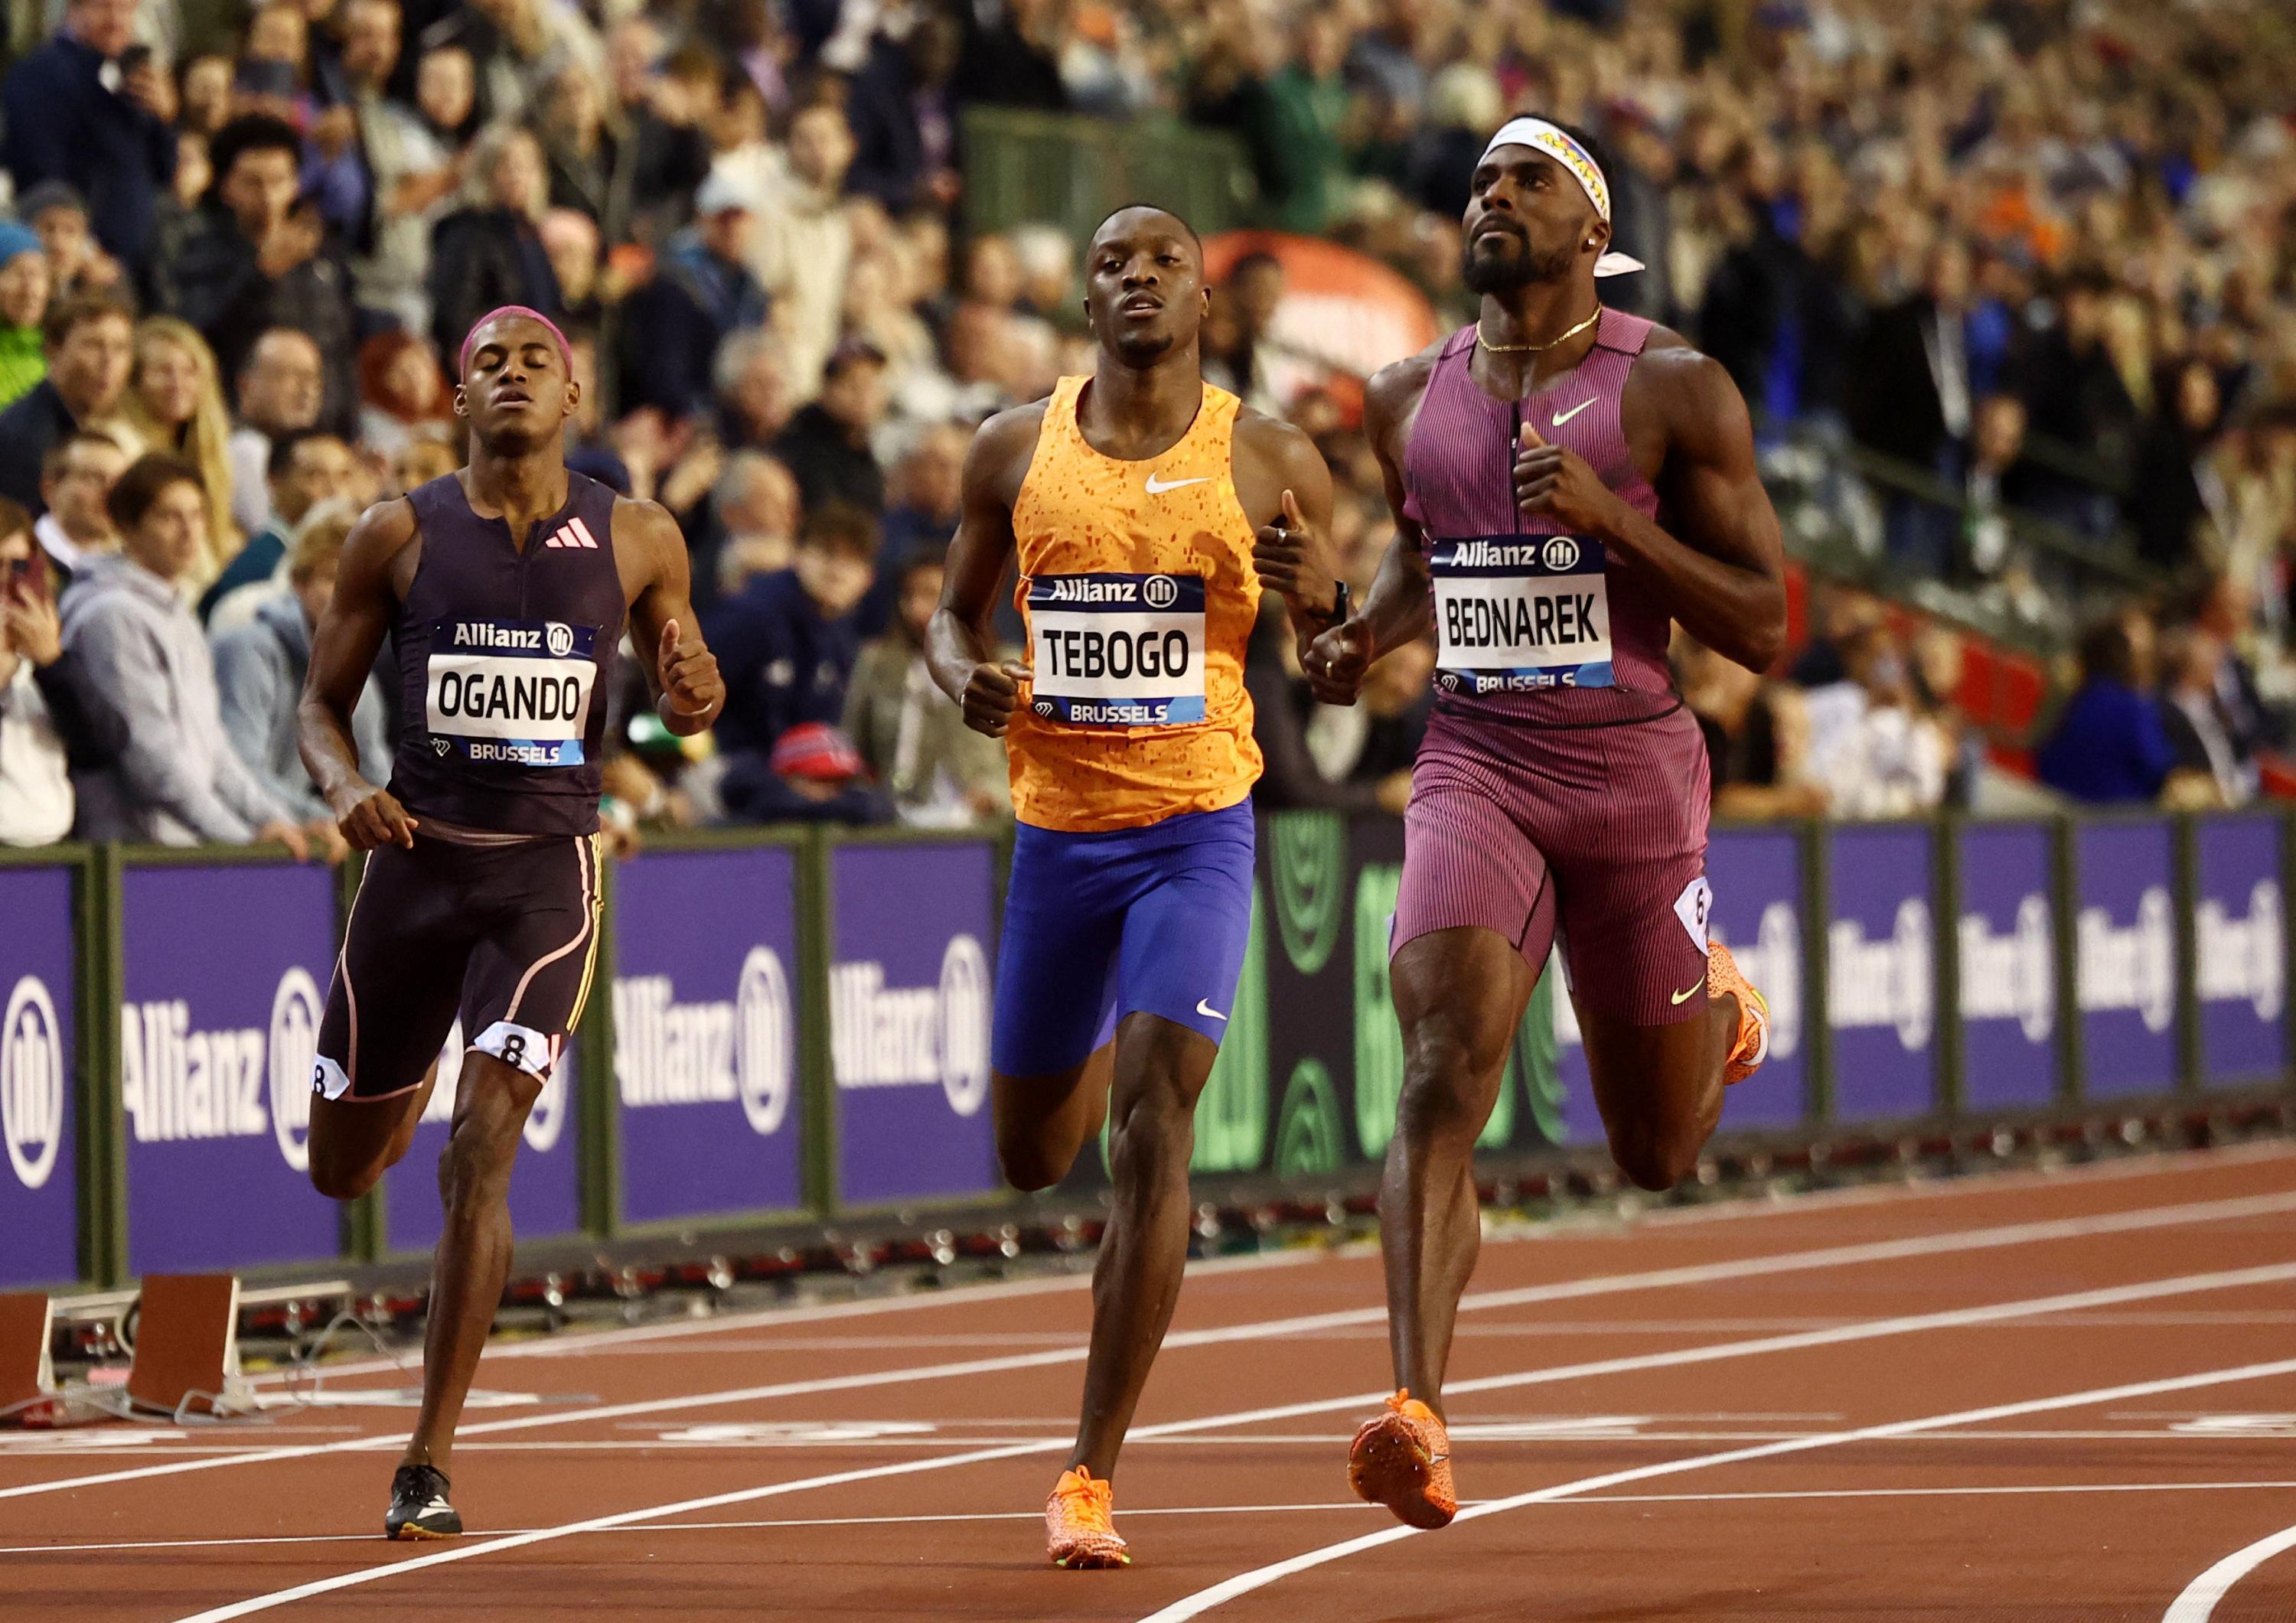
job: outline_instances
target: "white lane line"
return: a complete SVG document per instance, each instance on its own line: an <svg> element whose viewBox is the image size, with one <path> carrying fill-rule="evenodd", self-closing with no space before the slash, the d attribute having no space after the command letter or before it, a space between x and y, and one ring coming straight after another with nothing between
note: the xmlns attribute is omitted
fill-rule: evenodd
<svg viewBox="0 0 2296 1623"><path fill-rule="evenodd" d="M1453 1525L1526 1506L1595 1494L1604 1488L1693 1471L1857 1443L2140 1397L2296 1373L2296 1358L2099 1389L1841 1431L1810 1439L1760 1445L1614 1471L1462 1508ZM1231 1578L1147 1615L1140 1623L1185 1623L1231 1601L1296 1574L1421 1535L1419 1529L1392 1525L1381 1531L1334 1544ZM2198 1623L2205 1611L2187 1619L2172 1616L2163 1623ZM2296 1529L2279 1537L2296 1545ZM201 1616L219 1619L234 1613L220 1611Z"/></svg>
<svg viewBox="0 0 2296 1623"><path fill-rule="evenodd" d="M589 1518L553 1528L497 1537L319 1579L191 1615L181 1623L220 1623L301 1600L436 1566L579 1535L818 1489L1025 1457L1055 1455L1070 1446L1065 1439L1054 1442L1016 1445L833 1472ZM1580 1377L1707 1363L1796 1348L1854 1342L1969 1324L2005 1314L2031 1315L2296 1279L2296 1263L2284 1263L1880 1321L1872 1324L1695 1348L1580 1365L1536 1370L1455 1385L1448 1393L1542 1384ZM1132 1439L1173 1436L1308 1414L1373 1407L1387 1395L1383 1391L1160 1423L1136 1429ZM1717 1461L1825 1446L1827 1440L1848 1440L1857 1433L1834 1433L1825 1439L1778 1443L1708 1458ZM2103 1397L2117 1398L2185 1389L2174 1382L2105 1389ZM1585 1490L1641 1479L1638 1472L1588 1480ZM1992 1410L1940 1417L1939 1425L1989 1416ZM2253 1369L2296 1372L2296 1362ZM2001 1416L2027 1412L2013 1405Z"/></svg>
<svg viewBox="0 0 2296 1623"><path fill-rule="evenodd" d="M1920 1204L1955 1198L2056 1189L2166 1176L2195 1169L2296 1159L2296 1148L2277 1140L2047 1168L2022 1169L1915 1184L1875 1184L1796 1193L1770 1200L1658 1209L1556 1234L1552 1225L1525 1225L1496 1239L1626 1237L1641 1226L1708 1225L1737 1219L1784 1218L1848 1206ZM1058 1277L983 1282L843 1302L758 1308L640 1326L566 1332L488 1348L487 1357L581 1357L608 1352L622 1345L716 1335L750 1328L813 1323L1071 1291L1089 1285L1089 1269ZM1191 1277L1300 1265L1340 1256L1376 1255L1368 1242L1193 1261L1186 1271ZM302 1371L270 1371L250 1377L256 1386L316 1376L330 1381L413 1369L394 1359L373 1358Z"/></svg>
<svg viewBox="0 0 2296 1623"><path fill-rule="evenodd" d="M1460 1302L1464 1312L1806 1272L2283 1214L2296 1209L2296 1191L2278 1193L1948 1232L1914 1238L1767 1254L1731 1260L1595 1276L1520 1288L1471 1293ZM658 1414L681 1412L1078 1363L1086 1356L1083 1348L1064 1348L767 1384L480 1422L460 1428L457 1439ZM394 1432L325 1444L260 1450L239 1455L187 1460L0 1488L0 1501L229 1466L399 1448L403 1444ZM1165 1351L1292 1336L1342 1324L1384 1323L1386 1308L1379 1306L1171 1333L1163 1343Z"/></svg>
<svg viewBox="0 0 2296 1623"><path fill-rule="evenodd" d="M2163 1623L2208 1623L2219 1602L2241 1579L2270 1559L2296 1547L2296 1525L2251 1544L2223 1558L2198 1577L2180 1593L2164 1615Z"/></svg>

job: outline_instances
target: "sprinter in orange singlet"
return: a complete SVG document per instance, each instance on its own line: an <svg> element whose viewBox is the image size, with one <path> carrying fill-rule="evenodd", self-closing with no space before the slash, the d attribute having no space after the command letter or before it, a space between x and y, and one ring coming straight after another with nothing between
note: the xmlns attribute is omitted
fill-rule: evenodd
<svg viewBox="0 0 2296 1623"><path fill-rule="evenodd" d="M1193 1116L1232 1007L1249 929L1253 886L1250 791L1262 768L1242 668L1264 586L1283 595L1297 632L1309 636L1346 617L1324 545L1332 498L1329 471L1306 435L1202 381L1197 333L1208 308L1201 244L1183 220L1157 208L1133 207L1109 217L1088 250L1086 314L1100 350L1092 377L1063 379L1050 399L1000 414L980 430L965 466L964 507L927 652L936 678L980 733L1008 738L1018 830L996 979L992 1061L996 1136L1005 1176L1024 1190L1054 1184L1108 1120L1113 1203L1099 1253L1079 1437L1047 1505L1049 1558L1071 1569L1128 1565L1126 1544L1112 1529L1111 1473L1175 1303L1187 1248ZM1025 661L1000 661L988 625L999 581L1016 553L1029 645Z"/></svg>

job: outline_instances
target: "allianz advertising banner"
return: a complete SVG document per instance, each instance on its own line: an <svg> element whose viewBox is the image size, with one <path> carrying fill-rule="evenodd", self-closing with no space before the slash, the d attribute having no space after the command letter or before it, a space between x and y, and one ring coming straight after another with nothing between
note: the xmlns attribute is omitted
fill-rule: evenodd
<svg viewBox="0 0 2296 1623"><path fill-rule="evenodd" d="M1937 1037L1931 831L1925 825L1848 826L1830 831L1830 916L1827 930L1828 1017L1833 1045L1833 1119L1843 1122L1890 1120L1928 1114L1936 1105Z"/></svg>
<svg viewBox="0 0 2296 1623"><path fill-rule="evenodd" d="M614 873L613 1080L620 1153L620 1219L637 1224L792 1211L801 1205L804 1113L798 1064L799 971L795 854L784 847L742 849L647 852L619 866Z"/></svg>
<svg viewBox="0 0 2296 1623"><path fill-rule="evenodd" d="M513 1231L521 1242L572 1234L581 1227L577 1094L577 1045L570 1043L525 1123L508 1197ZM437 1081L422 1115L408 1153L385 1176L385 1224L389 1250L427 1251L435 1246L444 1225L438 1177L439 1161L447 1144L465 1051L463 1027L457 1019L440 1053Z"/></svg>
<svg viewBox="0 0 2296 1623"><path fill-rule="evenodd" d="M2081 824L2075 832L2077 979L2084 1063L2084 1097L2094 1100L2165 1094L2174 1089L2177 1070L2176 1020L2179 986L2175 922L2173 829L2164 819Z"/></svg>
<svg viewBox="0 0 2296 1623"><path fill-rule="evenodd" d="M829 988L836 1125L837 1200L845 1208L882 1206L914 1200L995 1196L1006 1190L996 1160L988 1094L995 926L994 848L987 840L898 845L857 842L832 846L829 855L833 941Z"/></svg>
<svg viewBox="0 0 2296 1623"><path fill-rule="evenodd" d="M0 1178L0 1286L63 1283L78 1277L77 1228L75 965L71 872L65 868L0 868L0 1126L7 1162Z"/></svg>
<svg viewBox="0 0 2296 1623"><path fill-rule="evenodd" d="M2247 816L2204 819L2196 825L2195 938L2203 1078L2210 1086L2275 1080L2284 1074L2288 1062L2286 937L2282 858L2284 824L2276 816Z"/></svg>
<svg viewBox="0 0 2296 1623"><path fill-rule="evenodd" d="M129 865L122 874L121 914L126 996L120 1017L119 1080L124 1115L129 1268L134 1274L226 1269L339 1256L338 1208L309 1185L307 1145L317 1032L336 949L334 876L318 865Z"/></svg>
<svg viewBox="0 0 2296 1623"><path fill-rule="evenodd" d="M2053 828L2041 824L1965 824L1959 828L1960 914L1956 924L1964 1063L1963 1102L1972 1111L2047 1106L2056 1099L2060 1079Z"/></svg>

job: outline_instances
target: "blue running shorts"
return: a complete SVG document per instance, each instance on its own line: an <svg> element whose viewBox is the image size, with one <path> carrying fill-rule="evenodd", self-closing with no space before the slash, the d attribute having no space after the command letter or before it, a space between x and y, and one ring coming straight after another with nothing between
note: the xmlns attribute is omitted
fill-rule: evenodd
<svg viewBox="0 0 2296 1623"><path fill-rule="evenodd" d="M996 1070L1015 1078L1050 1075L1076 1066L1112 1037L1119 1020L1136 1011L1152 1014L1221 1041L1239 979L1252 913L1255 832L1250 799L1229 808L1177 815L1144 827L1102 832L1063 832L1022 824L1018 828L1004 913L996 987L992 1062Z"/></svg>

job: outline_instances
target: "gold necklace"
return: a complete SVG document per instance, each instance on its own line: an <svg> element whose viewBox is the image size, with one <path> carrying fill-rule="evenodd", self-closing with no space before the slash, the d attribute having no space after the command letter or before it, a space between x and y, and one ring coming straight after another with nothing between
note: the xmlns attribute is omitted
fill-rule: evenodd
<svg viewBox="0 0 2296 1623"><path fill-rule="evenodd" d="M1482 333L1480 319L1476 324L1476 340L1486 350L1495 353L1521 353L1538 354L1559 346L1586 331L1595 324L1603 309L1599 301L1592 314L1554 339L1543 343L1506 345L1491 343Z"/></svg>

